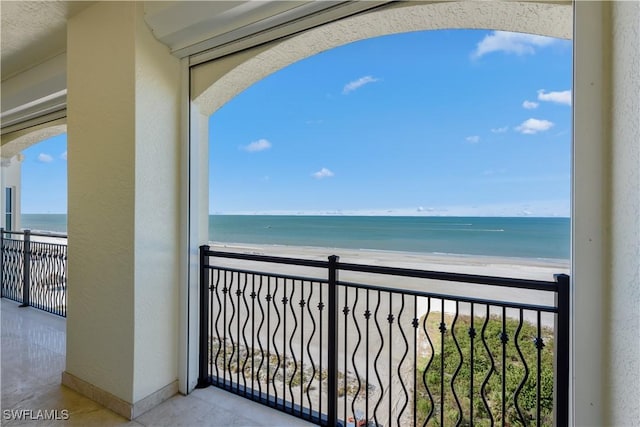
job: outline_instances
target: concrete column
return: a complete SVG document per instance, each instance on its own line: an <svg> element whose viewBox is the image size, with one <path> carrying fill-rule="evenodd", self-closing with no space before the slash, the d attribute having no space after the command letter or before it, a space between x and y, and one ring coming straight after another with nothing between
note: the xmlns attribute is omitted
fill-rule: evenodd
<svg viewBox="0 0 640 427"><path fill-rule="evenodd" d="M62 382L130 419L178 392L179 295L182 239L186 239L181 223L180 101L181 75L180 61L170 55L167 47L156 41L143 20L143 5L137 2L99 2L68 21L68 193L69 275L66 367Z"/></svg>
<svg viewBox="0 0 640 427"><path fill-rule="evenodd" d="M609 53L610 73L609 110L608 115L610 126L607 142L610 162L608 199L606 204L609 208L610 229L608 277L609 281L608 310L604 319L608 332L604 344L606 381L601 387L608 392L604 404L606 424L620 426L637 424L640 419L640 165L640 2L617 1L606 3L612 9L605 16L611 17L607 34L610 45Z"/></svg>
<svg viewBox="0 0 640 427"><path fill-rule="evenodd" d="M636 2L579 2L575 4L574 74L573 269L573 411L572 426L635 425L640 417L640 299L640 145L639 65L640 51L640 4Z"/></svg>
<svg viewBox="0 0 640 427"><path fill-rule="evenodd" d="M605 327L603 320L607 255L606 249L607 231L603 225L609 222L604 206L607 189L606 176L608 165L605 153L606 121L608 106L602 97L608 90L604 33L603 6L600 2L576 2L574 21L574 73L573 96L574 117L572 237L572 294L573 300L572 357L572 383L573 409L571 426L603 425L603 393L602 386L604 378L602 370Z"/></svg>

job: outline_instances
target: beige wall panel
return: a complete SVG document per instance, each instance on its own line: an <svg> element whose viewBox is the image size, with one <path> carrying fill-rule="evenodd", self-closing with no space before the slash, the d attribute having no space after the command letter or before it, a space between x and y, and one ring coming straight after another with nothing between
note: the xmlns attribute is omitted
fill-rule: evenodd
<svg viewBox="0 0 640 427"><path fill-rule="evenodd" d="M608 355L608 383L605 388L611 391L608 395L606 420L612 425L631 425L640 419L640 172L640 1L611 3L611 95L612 99L610 114L611 125L610 182L611 259L609 276L610 286L609 312L606 321L609 333L605 343Z"/></svg>
<svg viewBox="0 0 640 427"><path fill-rule="evenodd" d="M68 193L68 232L69 236L67 348L66 371L128 402L133 400L134 303L135 177L135 9L125 3L98 3L68 21Z"/></svg>
<svg viewBox="0 0 640 427"><path fill-rule="evenodd" d="M181 254L180 233L180 145L180 61L171 55L168 48L156 40L144 22L142 4L138 4L136 19L136 59L135 172L135 323L134 403L176 380L178 365L178 290Z"/></svg>

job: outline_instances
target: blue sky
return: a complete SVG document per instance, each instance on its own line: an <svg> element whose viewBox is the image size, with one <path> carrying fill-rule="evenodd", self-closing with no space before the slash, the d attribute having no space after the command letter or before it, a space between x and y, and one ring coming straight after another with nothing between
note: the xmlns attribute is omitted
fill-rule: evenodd
<svg viewBox="0 0 640 427"><path fill-rule="evenodd" d="M56 136L30 147L23 152L24 158L22 165L21 213L67 213L67 143L66 134Z"/></svg>
<svg viewBox="0 0 640 427"><path fill-rule="evenodd" d="M472 30L443 30L386 36L349 44L297 62L251 86L210 117L210 213L316 213L426 215L501 215L568 216L570 195L572 42L522 34ZM58 137L26 150L23 171L23 212L65 212L65 137Z"/></svg>

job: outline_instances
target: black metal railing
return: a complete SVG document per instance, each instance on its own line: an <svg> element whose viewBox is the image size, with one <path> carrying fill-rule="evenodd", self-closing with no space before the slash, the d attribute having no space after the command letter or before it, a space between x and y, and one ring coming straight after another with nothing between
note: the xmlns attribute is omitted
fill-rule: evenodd
<svg viewBox="0 0 640 427"><path fill-rule="evenodd" d="M31 306L61 316L66 316L67 257L66 235L51 233L37 233L26 230L19 232L0 229L0 270L1 296L21 303L21 307Z"/></svg>
<svg viewBox="0 0 640 427"><path fill-rule="evenodd" d="M336 255L321 261L213 251L205 245L201 247L200 352L199 386L213 385L312 422L326 426L531 425L568 425L569 344L569 275L558 275L550 282L341 263Z"/></svg>

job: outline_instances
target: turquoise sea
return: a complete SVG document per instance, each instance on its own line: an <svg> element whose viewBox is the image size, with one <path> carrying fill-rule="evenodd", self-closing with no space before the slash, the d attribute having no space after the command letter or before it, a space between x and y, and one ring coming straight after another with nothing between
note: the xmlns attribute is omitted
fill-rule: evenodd
<svg viewBox="0 0 640 427"><path fill-rule="evenodd" d="M21 214L21 229L29 229L33 231L46 231L60 233L67 233L67 214Z"/></svg>
<svg viewBox="0 0 640 427"><path fill-rule="evenodd" d="M213 215L209 218L211 240L218 242L251 243L400 251L410 252L497 256L554 259L569 259L570 247L570 218L565 218L493 217L403 217L381 216L267 216Z"/></svg>
<svg viewBox="0 0 640 427"><path fill-rule="evenodd" d="M403 217L381 216L286 216L264 215L209 215L210 240L225 243L243 243L309 246L339 248L381 250L428 253L497 256L552 259L569 259L570 241L570 218L493 217ZM66 232L66 215L22 214L22 228Z"/></svg>

